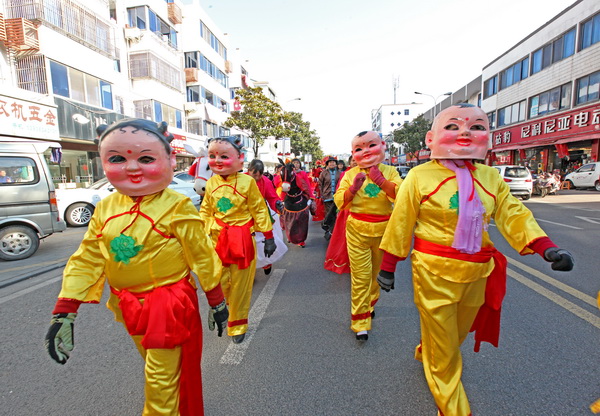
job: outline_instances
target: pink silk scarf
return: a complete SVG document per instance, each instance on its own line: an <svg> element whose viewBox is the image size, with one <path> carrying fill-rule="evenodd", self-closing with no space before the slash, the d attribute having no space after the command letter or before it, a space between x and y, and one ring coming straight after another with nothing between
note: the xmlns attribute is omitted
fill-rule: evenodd
<svg viewBox="0 0 600 416"><path fill-rule="evenodd" d="M485 212L483 205L475 188L475 182L471 172L477 168L469 161L457 159L445 159L440 161L442 165L451 170L456 174L458 185L458 197L459 201L458 218L458 222L455 231L454 239L452 247L464 253L471 254L479 252L481 248L484 223L483 219Z"/></svg>

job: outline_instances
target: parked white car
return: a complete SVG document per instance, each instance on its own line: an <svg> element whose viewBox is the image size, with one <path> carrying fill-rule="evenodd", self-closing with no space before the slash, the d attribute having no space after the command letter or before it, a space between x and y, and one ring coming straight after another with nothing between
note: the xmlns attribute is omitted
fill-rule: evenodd
<svg viewBox="0 0 600 416"><path fill-rule="evenodd" d="M581 188L587 188L594 187L598 191L600 191L600 162L595 162L593 163L589 163L582 166L575 171L570 173L565 176L565 181L570 183L570 189Z"/></svg>
<svg viewBox="0 0 600 416"><path fill-rule="evenodd" d="M111 194L115 189L106 178L102 178L86 188L66 189L56 189L57 204L60 215L69 225L75 227L86 226L90 221L96 205L101 199ZM200 196L194 191L193 184L185 182L177 178L173 178L169 188L188 196L192 201L196 208L200 208Z"/></svg>
<svg viewBox="0 0 600 416"><path fill-rule="evenodd" d="M532 194L533 184L532 174L527 167L516 165L497 165L492 167L497 169L500 175L509 186L511 194L516 197L520 197L524 200L529 200Z"/></svg>

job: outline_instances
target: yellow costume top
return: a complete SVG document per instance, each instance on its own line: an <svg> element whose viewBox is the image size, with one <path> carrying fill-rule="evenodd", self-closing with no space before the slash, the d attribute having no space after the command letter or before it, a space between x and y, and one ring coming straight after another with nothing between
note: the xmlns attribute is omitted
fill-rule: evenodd
<svg viewBox="0 0 600 416"><path fill-rule="evenodd" d="M334 202L340 210L344 204L344 193L349 189L358 173L363 172L367 177L360 190L355 194L353 200L344 208L350 210L351 213L363 214L388 215L392 213L392 204L394 201L387 196L385 192L368 177L369 169L354 167L345 173L334 196ZM362 235L370 237L375 237L383 235L387 221L379 222L371 222L361 221L349 216L347 222L349 224ZM396 192L397 192L402 180L395 167L382 164L379 164L378 167L386 179L396 184Z"/></svg>
<svg viewBox="0 0 600 416"><path fill-rule="evenodd" d="M436 159L411 169L398 191L392 215L381 243L380 248L398 257L406 258L411 248L413 234L420 239L447 246L452 246L458 218L458 186L454 172L441 165ZM486 229L492 219L501 233L512 247L521 254L533 254L527 245L540 237L546 237L545 232L539 227L532 214L520 201L510 194L510 189L500 176L495 168L480 164L475 164L476 170L472 172L475 180L475 188L485 209L483 240L482 247L494 246ZM494 267L493 259L486 263L474 263L413 251L412 261L420 264L433 274L453 282L468 282L487 277Z"/></svg>
<svg viewBox="0 0 600 416"><path fill-rule="evenodd" d="M216 222L215 218L231 226L242 226L254 219L254 224L250 231L266 232L272 230L272 223L266 203L254 179L248 175L237 172L226 177L219 175L212 176L207 182L205 194L200 211L200 215L204 221L208 230L215 241L222 227Z"/></svg>
<svg viewBox="0 0 600 416"><path fill-rule="evenodd" d="M189 276L191 269L197 275L202 288L206 293L220 284L221 264L213 245L206 234L201 218L189 198L168 188L160 192L135 199L118 193L112 194L98 203L88 229L79 248L71 257L65 269L62 286L59 298L74 299L86 302L100 302L105 278L112 288L119 290L127 289L132 292L145 292L157 287L175 283ZM110 304L118 300L111 298ZM191 283L196 287L195 282L190 278Z"/></svg>

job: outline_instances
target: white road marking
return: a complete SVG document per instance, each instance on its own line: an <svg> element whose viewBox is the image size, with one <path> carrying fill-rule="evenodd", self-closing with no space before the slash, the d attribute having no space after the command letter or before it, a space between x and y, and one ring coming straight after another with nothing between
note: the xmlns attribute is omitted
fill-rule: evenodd
<svg viewBox="0 0 600 416"><path fill-rule="evenodd" d="M595 298L579 291L547 275L514 259L507 257L508 262L512 265L515 266L547 283L552 285L565 292L577 298L590 305L595 307L597 306L597 302Z"/></svg>
<svg viewBox="0 0 600 416"><path fill-rule="evenodd" d="M24 295L32 292L41 288L62 280L62 269L59 276L55 277L33 286L23 289L5 297L0 298L0 305L6 302L17 298Z"/></svg>
<svg viewBox="0 0 600 416"><path fill-rule="evenodd" d="M578 306L566 299L545 288L522 275L508 268L507 274L514 279L555 303L580 318L588 322L600 330L600 317L593 314Z"/></svg>
<svg viewBox="0 0 600 416"><path fill-rule="evenodd" d="M600 218L586 217L579 216L575 216L575 218L578 218L585 221L596 224L600 224Z"/></svg>
<svg viewBox="0 0 600 416"><path fill-rule="evenodd" d="M277 288L286 269L275 269L251 309L249 313L248 329L244 341L238 344L231 343L226 350L220 360L220 364L225 364L236 365L240 364L244 357L245 353L249 346L253 336L256 331Z"/></svg>
<svg viewBox="0 0 600 416"><path fill-rule="evenodd" d="M564 224L550 221L537 218L536 217L536 221L540 222L544 222L559 226L561 226L578 230L582 230L582 228L577 227Z"/></svg>

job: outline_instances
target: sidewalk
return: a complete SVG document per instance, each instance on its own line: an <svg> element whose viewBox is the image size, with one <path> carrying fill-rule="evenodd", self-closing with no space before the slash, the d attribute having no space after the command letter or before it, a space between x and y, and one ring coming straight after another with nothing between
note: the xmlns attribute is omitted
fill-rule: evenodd
<svg viewBox="0 0 600 416"><path fill-rule="evenodd" d="M563 189L558 192L558 195L549 195L543 198L534 194L530 200L524 202L527 203L550 203L554 204L569 203L595 203L600 202L600 192L592 189L588 190L571 190Z"/></svg>

